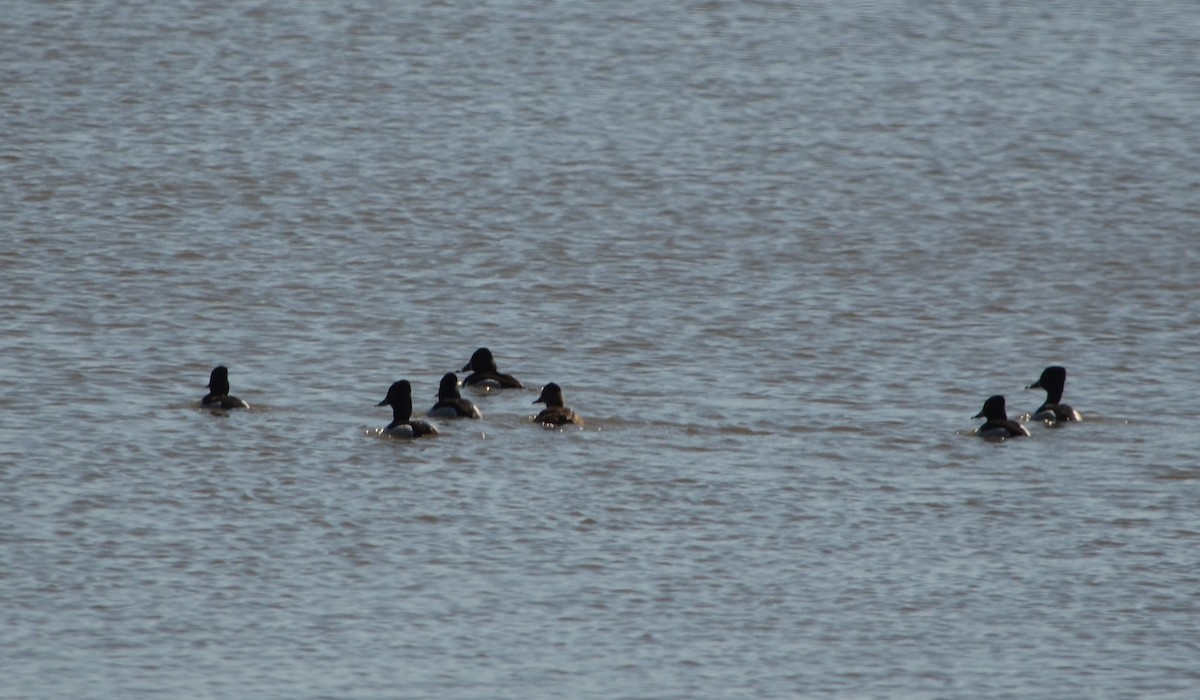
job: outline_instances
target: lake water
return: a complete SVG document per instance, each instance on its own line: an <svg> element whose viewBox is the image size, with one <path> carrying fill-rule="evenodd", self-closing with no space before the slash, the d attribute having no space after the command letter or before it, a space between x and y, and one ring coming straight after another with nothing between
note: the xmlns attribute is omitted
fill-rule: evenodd
<svg viewBox="0 0 1200 700"><path fill-rule="evenodd" d="M1194 698L1200 695L1200 473L1196 367L1200 365L1200 16L1189 3L811 2L115 2L15 2L0 22L0 698L574 698ZM443 435L410 443L378 437L391 413L375 406L395 379L411 380L418 412L433 404L438 380L485 345L527 388L472 397L484 421L436 421ZM1066 396L1086 421L995 444L972 436L985 397L1006 394L1012 416L1035 409L1044 394L1022 390L1052 363L1069 368ZM553 380L588 425L547 431L531 423L538 389ZM210 369L222 363L251 410L223 415L197 409Z"/></svg>

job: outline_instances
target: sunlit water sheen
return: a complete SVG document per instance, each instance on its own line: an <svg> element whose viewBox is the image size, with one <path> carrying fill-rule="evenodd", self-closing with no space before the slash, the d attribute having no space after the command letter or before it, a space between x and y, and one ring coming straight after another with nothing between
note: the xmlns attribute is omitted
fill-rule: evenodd
<svg viewBox="0 0 1200 700"><path fill-rule="evenodd" d="M1200 478L1196 368L1199 364L1200 16L1187 3L873 3L327 3L19 3L0 14L0 586L0 698L1195 698L1200 691ZM484 421L436 421L442 436L410 443L378 437L391 412L375 406L395 379L410 379L418 415L434 403L439 378L484 344L527 389L465 395L480 404ZM1003 393L1013 417L1038 407L1044 394L1022 391L1050 363L1068 366L1066 397L1086 420L995 445L971 436L984 398ZM547 431L532 424L538 389L553 380L587 426ZM220 363L251 410L226 414L197 409L209 371Z"/></svg>

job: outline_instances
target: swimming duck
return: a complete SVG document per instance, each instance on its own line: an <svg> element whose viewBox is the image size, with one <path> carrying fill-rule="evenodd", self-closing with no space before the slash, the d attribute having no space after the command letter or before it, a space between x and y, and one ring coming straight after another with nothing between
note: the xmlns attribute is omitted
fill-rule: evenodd
<svg viewBox="0 0 1200 700"><path fill-rule="evenodd" d="M1065 421L1077 421L1082 420L1081 415L1069 405L1060 403L1064 389L1066 378L1066 368L1059 366L1051 366L1044 369L1037 381L1025 388L1030 389L1044 389L1047 393L1046 401L1035 411L1032 417L1036 420L1052 422Z"/></svg>
<svg viewBox="0 0 1200 700"><path fill-rule="evenodd" d="M491 388L523 388L522 383L513 376L499 372L492 354L488 348L482 347L474 352L469 361L460 371L465 372L469 370L473 372L462 381L464 386L479 384Z"/></svg>
<svg viewBox="0 0 1200 700"><path fill-rule="evenodd" d="M555 426L569 424L584 425L584 420L572 410L565 406L561 388L556 383L549 383L544 386L539 397L532 403L543 403L547 406L536 416L535 421L548 426Z"/></svg>
<svg viewBox="0 0 1200 700"><path fill-rule="evenodd" d="M230 387L227 368L223 366L217 366L212 370L207 387L211 392L201 399L201 408L226 409L249 408L248 403L236 397L229 395Z"/></svg>
<svg viewBox="0 0 1200 700"><path fill-rule="evenodd" d="M399 380L391 385L385 398L377 406L391 405L393 409L393 421L382 431L388 435L398 438L414 438L429 435L437 435L438 431L429 423L419 420L411 420L412 405L411 394L411 384L406 380Z"/></svg>
<svg viewBox="0 0 1200 700"><path fill-rule="evenodd" d="M458 388L458 381L456 373L450 372L442 376L437 396L439 401L426 414L431 417L457 418L462 417L477 419L482 418L482 414L474 404L462 397Z"/></svg>
<svg viewBox="0 0 1200 700"><path fill-rule="evenodd" d="M1004 396L1000 395L994 395L986 400L981 411L974 418L982 417L986 419L985 423L976 430L977 435L986 438L1002 438L1026 436L1030 435L1029 431L1020 423L1007 419Z"/></svg>

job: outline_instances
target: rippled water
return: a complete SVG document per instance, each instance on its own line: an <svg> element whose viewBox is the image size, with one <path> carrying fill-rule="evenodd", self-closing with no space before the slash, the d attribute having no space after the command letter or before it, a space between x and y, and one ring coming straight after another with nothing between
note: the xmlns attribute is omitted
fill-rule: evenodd
<svg viewBox="0 0 1200 700"><path fill-rule="evenodd" d="M1200 442L1195 435L1200 309L1196 220L1200 210L1200 18L1185 3L717 3L298 3L20 3L0 15L0 232L0 697L426 698L1125 697L1192 698L1200 691ZM486 414L482 422L437 421L442 437L407 443L376 436L391 415L375 405L396 378L413 381L418 410L433 404L438 380L484 344L527 389L471 396ZM1069 367L1066 397L1087 420L996 445L971 436L984 397L1003 392L1014 415L1036 408L1043 396L1022 390L1050 363ZM530 423L539 386L552 380L588 422L583 430L546 431ZM222 416L197 409L210 368L221 363L252 410Z"/></svg>

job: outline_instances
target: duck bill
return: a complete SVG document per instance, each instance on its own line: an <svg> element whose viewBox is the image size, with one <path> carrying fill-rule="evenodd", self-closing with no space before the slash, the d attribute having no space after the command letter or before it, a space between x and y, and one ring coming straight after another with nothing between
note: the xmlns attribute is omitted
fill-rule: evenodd
<svg viewBox="0 0 1200 700"><path fill-rule="evenodd" d="M1024 388L1027 390L1035 389L1039 389L1043 388L1039 381L1038 381Z"/></svg>
<svg viewBox="0 0 1200 700"><path fill-rule="evenodd" d="M982 411L972 417L975 418L980 418L984 417L984 412Z"/></svg>
<svg viewBox="0 0 1200 700"><path fill-rule="evenodd" d="M386 398L375 405L375 406L379 407L387 405L387 400Z"/></svg>

